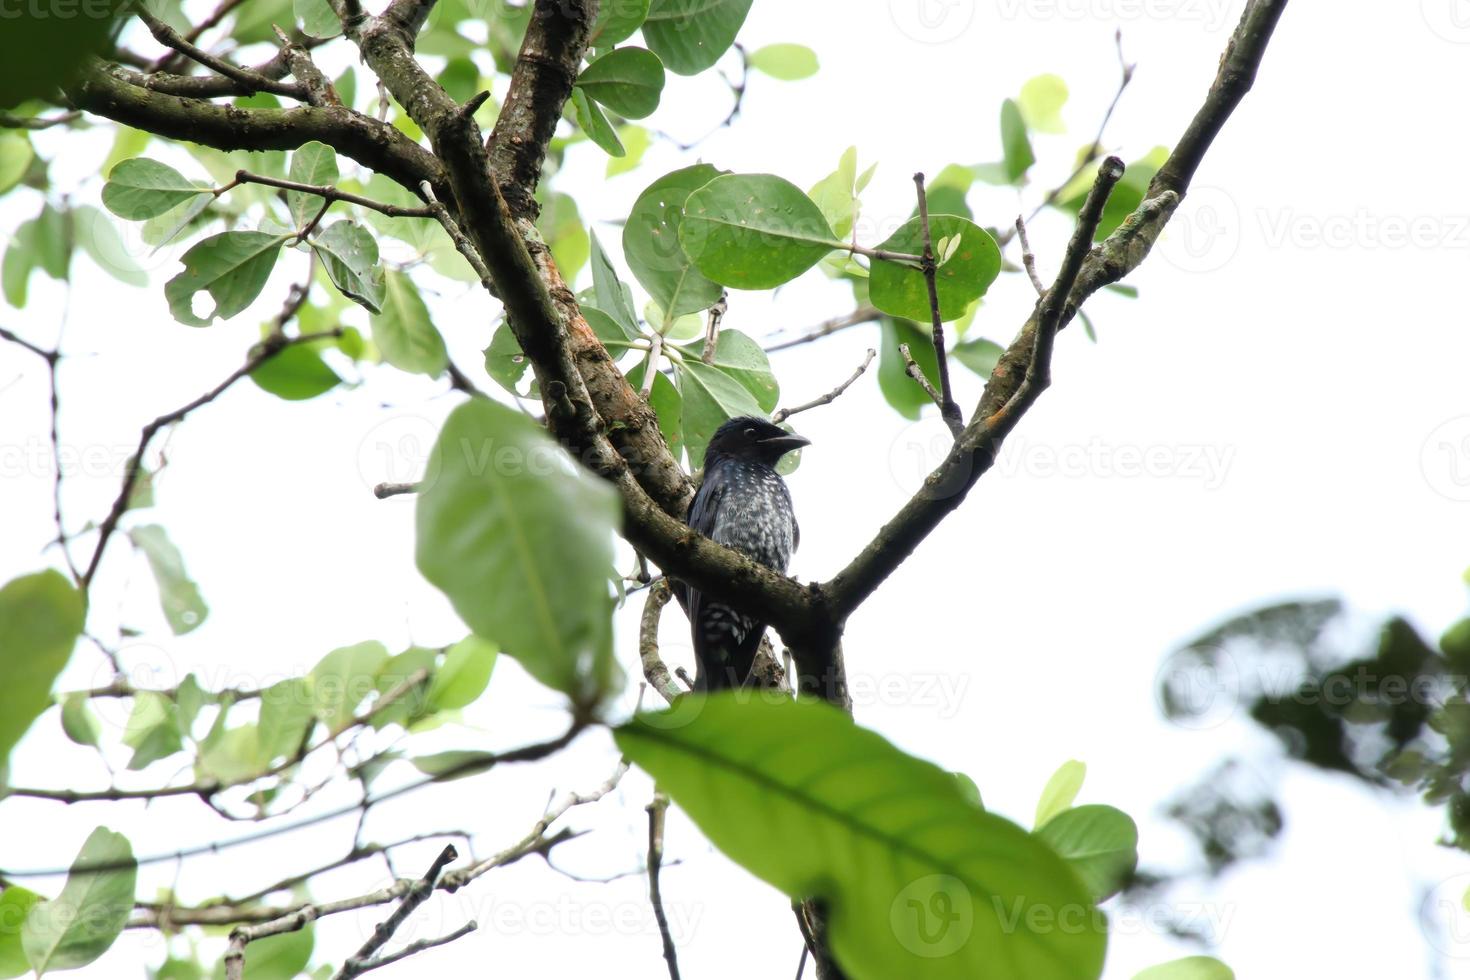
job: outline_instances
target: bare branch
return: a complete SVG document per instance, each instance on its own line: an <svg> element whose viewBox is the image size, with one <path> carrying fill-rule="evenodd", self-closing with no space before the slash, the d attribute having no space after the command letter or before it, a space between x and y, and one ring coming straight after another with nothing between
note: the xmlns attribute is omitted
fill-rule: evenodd
<svg viewBox="0 0 1470 980"><path fill-rule="evenodd" d="M423 877L410 889L390 916L376 926L372 934L336 974L335 980L348 980L385 963L374 961L374 956L433 891L444 868L458 857L458 850L451 844L445 846Z"/></svg>
<svg viewBox="0 0 1470 980"><path fill-rule="evenodd" d="M76 110L62 113L53 117L22 117L8 113L0 112L0 129L44 130L55 126L68 124L80 118L82 114Z"/></svg>
<svg viewBox="0 0 1470 980"><path fill-rule="evenodd" d="M1023 264L1029 278L1039 297L1045 295L1046 287L1038 274L1035 256L1030 243L1024 218L1018 215L1014 226L1021 245Z"/></svg>
<svg viewBox="0 0 1470 980"><path fill-rule="evenodd" d="M937 290L937 264L933 247L923 172L916 172L913 176L916 189L923 247L921 261L930 306L932 341L936 357L939 379L939 389L936 401L943 419L956 438L964 426L962 414L953 396L940 303ZM922 372L915 375L913 369L916 365L910 362L910 374L918 380L922 378Z"/></svg>
<svg viewBox="0 0 1470 980"><path fill-rule="evenodd" d="M941 392L935 388L923 371L921 367L912 355L909 344L899 344L899 353L904 361L906 374L920 386L937 407L943 408L943 398Z"/></svg>
<svg viewBox="0 0 1470 980"><path fill-rule="evenodd" d="M671 801L665 794L656 790L653 799L646 808L648 815L648 841L647 864L650 899L659 928L664 958L666 962L670 980L680 980L677 956L663 905L660 883L660 874L663 858L665 816Z"/></svg>
<svg viewBox="0 0 1470 980"><path fill-rule="evenodd" d="M682 692L674 682L659 652L658 631L662 610L673 596L668 579L660 579L649 588L640 622L639 649L644 675L649 685L670 704Z"/></svg>
<svg viewBox="0 0 1470 980"><path fill-rule="evenodd" d="M832 403L863 375L876 355L876 351L869 347L862 362L849 378L827 393L809 401L790 408L779 409L772 417L772 422L778 424L796 414Z"/></svg>
<svg viewBox="0 0 1470 980"><path fill-rule="evenodd" d="M246 68L242 68L207 52L187 40L166 23L154 15L144 5L136 5L133 10L157 41L222 76L228 78L252 92L266 92L290 98L305 100L308 90L299 82L295 84L281 82Z"/></svg>

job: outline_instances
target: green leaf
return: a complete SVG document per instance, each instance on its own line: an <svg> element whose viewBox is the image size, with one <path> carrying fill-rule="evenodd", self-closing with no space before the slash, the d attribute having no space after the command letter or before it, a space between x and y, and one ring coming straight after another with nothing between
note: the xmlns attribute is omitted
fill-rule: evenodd
<svg viewBox="0 0 1470 980"><path fill-rule="evenodd" d="M23 133L8 132L0 132L0 196L18 184L24 176L34 157L34 152L29 140Z"/></svg>
<svg viewBox="0 0 1470 980"><path fill-rule="evenodd" d="M97 747L100 743L101 731L100 722L90 706L89 699L84 692L74 692L63 699L61 706L61 722L64 732L70 740L79 745ZM0 929L4 928L4 923L0 921Z"/></svg>
<svg viewBox="0 0 1470 980"><path fill-rule="evenodd" d="M856 184L856 146L849 146L841 156L837 169L812 187L808 195L821 211L837 238L845 239L851 231L858 204Z"/></svg>
<svg viewBox="0 0 1470 980"><path fill-rule="evenodd" d="M164 214L184 202L208 193L208 189L197 186L169 166L147 158L140 157L122 161L112 169L101 193L103 205L115 215L128 220L144 220Z"/></svg>
<svg viewBox="0 0 1470 980"><path fill-rule="evenodd" d="M210 219L206 217L200 221L200 216L208 209L214 198L208 195L202 195L186 201L161 215L147 220L142 227L141 235L143 242L156 250L174 239L182 232L207 223Z"/></svg>
<svg viewBox="0 0 1470 980"><path fill-rule="evenodd" d="M485 351L485 370L490 377L512 394L526 394L519 389L519 384L529 365L508 322L502 319L492 335L491 343Z"/></svg>
<svg viewBox="0 0 1470 980"><path fill-rule="evenodd" d="M267 281L279 254L280 248L291 236L255 231L230 231L209 237L190 248L181 258L186 270L165 284L165 294L172 313L180 322L194 326L208 326L217 318L227 319L241 312L255 300ZM193 298L200 290L207 290L215 302L215 308L205 319L193 313Z"/></svg>
<svg viewBox="0 0 1470 980"><path fill-rule="evenodd" d="M443 591L472 631L495 644L544 684L564 692L580 705L591 705L613 691L621 678L612 650L608 585L612 577L612 535L620 523L620 500L610 485L580 467L538 426L513 408L474 398L451 413L430 457L426 472L439 474L417 498L417 564L424 577Z"/></svg>
<svg viewBox="0 0 1470 980"><path fill-rule="evenodd" d="M122 737L123 744L135 750L126 768L133 771L142 770L154 762L183 750L182 730L175 703L163 695L153 691L144 691L137 694Z"/></svg>
<svg viewBox="0 0 1470 980"><path fill-rule="evenodd" d="M979 338L956 345L951 352L953 356L983 379L989 378L1005 349L995 342L982 338Z"/></svg>
<svg viewBox="0 0 1470 980"><path fill-rule="evenodd" d="M12 885L0 892L0 978L8 980L30 972L31 967L25 955L21 939L23 924L31 908L42 899L40 895L20 886Z"/></svg>
<svg viewBox="0 0 1470 980"><path fill-rule="evenodd" d="M498 652L493 644L471 634L449 649L444 662L434 673L427 695L428 708L433 711L462 708L476 700L487 687Z"/></svg>
<svg viewBox="0 0 1470 980"><path fill-rule="evenodd" d="M356 715L359 706L368 695L376 691L376 676L388 659L388 652L380 641L367 641L331 651L313 668L308 677L317 716L331 731L338 731Z"/></svg>
<svg viewBox="0 0 1470 980"><path fill-rule="evenodd" d="M311 958L314 947L314 930L310 924L301 929L251 941L244 965L243 980L293 980L304 971Z"/></svg>
<svg viewBox="0 0 1470 980"><path fill-rule="evenodd" d="M751 69L760 71L774 78L787 81L801 80L815 75L820 68L816 53L803 45L787 43L778 43L764 46L748 54L748 64Z"/></svg>
<svg viewBox="0 0 1470 980"><path fill-rule="evenodd" d="M1057 815L1071 807L1085 780L1086 764L1077 760L1070 760L1061 766L1049 779L1038 799L1033 826L1038 828L1044 825Z"/></svg>
<svg viewBox="0 0 1470 980"><path fill-rule="evenodd" d="M261 692L257 748L253 762L257 770L267 768L277 759L290 756L298 750L315 719L318 704L330 702L326 685L335 684L337 690L346 690L339 682L341 674L333 674L334 680L323 684L323 702L318 702L318 691L312 678L295 677L276 682ZM340 660L327 669L333 669L340 664Z"/></svg>
<svg viewBox="0 0 1470 980"><path fill-rule="evenodd" d="M294 182L316 186L332 185L340 178L335 149L316 140L304 144L292 153L288 178ZM286 191L288 209L298 229L305 227L321 209L325 201L322 197L299 191Z"/></svg>
<svg viewBox="0 0 1470 980"><path fill-rule="evenodd" d="M767 355L757 342L739 331L728 329L721 329L711 365L725 372L741 384L754 398L762 413L769 413L774 410L779 400L779 386L770 366ZM680 348L687 358L702 362L705 343L702 337L698 343Z"/></svg>
<svg viewBox="0 0 1470 980"><path fill-rule="evenodd" d="M307 344L295 344L280 351L250 372L251 379L260 388L285 400L306 400L324 393L335 387L342 379L323 359L317 350Z"/></svg>
<svg viewBox="0 0 1470 980"><path fill-rule="evenodd" d="M1036 160L1019 106L1014 100L1008 99L1003 102L1000 121L1005 173L1009 183L1020 185L1024 180L1026 173Z"/></svg>
<svg viewBox="0 0 1470 980"><path fill-rule="evenodd" d="M1069 96L1068 88L1064 80L1055 74L1042 74L1027 81L1022 87L1017 100L1019 110L1025 125L1031 131L1054 134L1066 132L1060 113Z"/></svg>
<svg viewBox="0 0 1470 980"><path fill-rule="evenodd" d="M671 71L681 75L695 75L711 67L733 43L751 7L752 0L652 0L646 19L642 26L644 37L648 45Z"/></svg>
<svg viewBox="0 0 1470 980"><path fill-rule="evenodd" d="M697 164L667 174L650 184L636 200L624 227L622 240L625 259L634 275L669 319L706 309L719 299L724 289L695 270L680 241L680 230L685 202L693 192L720 175L721 171L708 164Z"/></svg>
<svg viewBox="0 0 1470 980"><path fill-rule="evenodd" d="M366 228L350 220L335 223L321 230L310 243L332 281L343 294L374 313L381 313L385 289L383 268L379 263L379 252L376 240Z"/></svg>
<svg viewBox="0 0 1470 980"><path fill-rule="evenodd" d="M683 439L692 467L702 467L705 449L715 430L730 418L747 415L761 416L763 411L747 388L724 370L687 358L678 370L678 386L682 407Z"/></svg>
<svg viewBox="0 0 1470 980"><path fill-rule="evenodd" d="M968 775L956 771L953 775L963 797L978 808L984 809L983 799L978 786Z"/></svg>
<svg viewBox="0 0 1470 980"><path fill-rule="evenodd" d="M551 192L545 195L537 225L549 247L565 282L572 283L589 258L590 240L575 199L569 195L558 192Z"/></svg>
<svg viewBox="0 0 1470 980"><path fill-rule="evenodd" d="M188 577L179 551L169 539L163 527L156 525L146 525L129 530L129 538L135 546L144 552L159 588L162 610L174 635L183 635L193 630L203 623L208 613L208 607L199 592L197 585Z"/></svg>
<svg viewBox="0 0 1470 980"><path fill-rule="evenodd" d="M628 119L640 119L649 115L658 107L665 80L663 65L656 54L642 48L624 46L595 59L582 71L575 84L593 99Z"/></svg>
<svg viewBox="0 0 1470 980"><path fill-rule="evenodd" d="M928 395L908 374L899 350L901 344L908 344L911 354L931 383L937 384L938 365L931 337L910 322L884 317L880 320L881 336L878 381L881 392L890 405L906 418L918 420L924 407L934 404Z"/></svg>
<svg viewBox="0 0 1470 980"><path fill-rule="evenodd" d="M623 157L626 151L619 139L616 131L603 112L581 88L574 88L571 97L574 112L579 126L590 140L614 158Z"/></svg>
<svg viewBox="0 0 1470 980"><path fill-rule="evenodd" d="M112 945L126 924L133 907L137 868L130 845L126 837L100 826L91 833L73 863L65 885L57 898L34 905L25 919L21 935L24 952L38 978L50 970L76 969L95 961Z"/></svg>
<svg viewBox="0 0 1470 980"><path fill-rule="evenodd" d="M817 896L828 903L831 946L846 974L858 980L904 977L1007 977L1094 978L1101 972L1106 936L1095 924L1094 909L1072 871L1044 843L1000 817L975 808L949 772L904 753L825 703L690 694L667 712L640 715L614 733L620 749L659 783L721 851L793 899Z"/></svg>
<svg viewBox="0 0 1470 980"><path fill-rule="evenodd" d="M1191 956L1150 967L1134 975L1133 980L1235 980L1235 974L1228 966L1214 957L1204 956Z"/></svg>
<svg viewBox="0 0 1470 980"><path fill-rule="evenodd" d="M72 211L75 240L102 270L123 283L134 286L146 286L149 280L147 274L132 257L112 221L105 213L89 205L82 205Z"/></svg>
<svg viewBox="0 0 1470 980"><path fill-rule="evenodd" d="M60 572L49 570L13 579L0 590L0 666L6 681L0 685L0 771L4 770L11 750L38 716L49 706L51 689L57 675L67 663L85 621L86 599Z"/></svg>
<svg viewBox="0 0 1470 980"><path fill-rule="evenodd" d="M1089 891L1094 901L1100 902L1119 891L1132 875L1137 863L1137 829L1131 818L1120 810L1106 805L1085 805L1063 810L1052 817L1036 831L1037 836L1051 845L1054 850L1068 860Z"/></svg>
<svg viewBox="0 0 1470 980"><path fill-rule="evenodd" d="M642 25L648 14L650 0L610 0L600 4L597 17L591 33L590 46L598 48L605 48L627 39Z"/></svg>
<svg viewBox="0 0 1470 980"><path fill-rule="evenodd" d="M624 155L609 158L604 175L609 178L636 169L653 141L652 135L648 129L635 124L627 124L618 128L616 136L617 140L624 149Z"/></svg>
<svg viewBox="0 0 1470 980"><path fill-rule="evenodd" d="M728 174L716 178L689 195L685 203L680 238L684 251L706 277L724 285L748 289L772 288L789 281L813 266L834 248L842 247L820 208L796 186L778 176Z"/></svg>
<svg viewBox="0 0 1470 980"><path fill-rule="evenodd" d="M655 378L649 393L649 404L655 413L660 430L676 462L684 449L682 409L682 397L674 384L666 374L659 372ZM641 390L647 364L646 360L636 365L627 374L628 384L636 390Z"/></svg>
<svg viewBox="0 0 1470 980"><path fill-rule="evenodd" d="M430 318L429 311L409 276L396 270L388 270L385 279L385 292L381 312L370 317L373 339L386 362L402 370L437 377L445 368L448 362L447 351L442 337Z"/></svg>
<svg viewBox="0 0 1470 980"><path fill-rule="evenodd" d="M936 284L941 313L945 321L955 320L962 316L973 302L985 293L1001 269L1001 255L996 243L986 231L965 218L952 215L931 215L930 224L932 240L959 236L960 243L952 258L936 271ZM925 276L919 268L908 264L883 260L873 260L870 275L870 300L877 308L895 316L926 323L930 321L931 312ZM879 246L883 250L916 255L923 251L922 228L918 218L912 218Z"/></svg>
<svg viewBox="0 0 1470 980"><path fill-rule="evenodd" d="M461 103L468 101L480 90L480 77L478 68L468 56L450 58L443 71L435 79L450 97Z"/></svg>
<svg viewBox="0 0 1470 980"><path fill-rule="evenodd" d="M620 280L611 262L594 233L590 237L590 257L593 281L593 292L596 307L612 318L628 340L638 338L640 331L630 288Z"/></svg>
<svg viewBox="0 0 1470 980"><path fill-rule="evenodd" d="M493 767L499 759L495 753L478 750L449 750L413 757L409 761L425 775L457 779L481 773ZM452 778L447 775L453 773Z"/></svg>
<svg viewBox="0 0 1470 980"><path fill-rule="evenodd" d="M326 0L293 0L293 8L296 20L301 26L304 33L314 38L328 38L342 33L342 23Z"/></svg>
<svg viewBox="0 0 1470 980"><path fill-rule="evenodd" d="M13 307L21 308L25 305L30 275L35 266L36 251L34 244L36 222L32 220L23 223L17 228L0 264L0 284L7 302Z"/></svg>
<svg viewBox="0 0 1470 980"><path fill-rule="evenodd" d="M52 278L62 282L67 280L73 245L69 218L70 212L59 209L48 203L42 209L36 220L32 242L36 250L39 267Z"/></svg>

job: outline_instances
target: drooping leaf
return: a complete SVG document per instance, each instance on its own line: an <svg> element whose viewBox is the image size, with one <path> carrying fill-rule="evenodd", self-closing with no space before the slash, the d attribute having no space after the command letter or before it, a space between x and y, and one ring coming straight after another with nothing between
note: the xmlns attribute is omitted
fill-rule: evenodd
<svg viewBox="0 0 1470 980"><path fill-rule="evenodd" d="M1128 815L1110 806L1092 804L1063 810L1052 817L1036 831L1036 835L1050 844L1055 851L1067 859L1088 889L1094 901L1100 902L1114 894L1126 884L1137 864L1137 828Z"/></svg>
<svg viewBox="0 0 1470 980"><path fill-rule="evenodd" d="M724 288L697 272L681 244L680 230L685 202L693 192L720 175L721 171L708 164L698 164L667 174L650 184L636 200L623 231L624 256L634 276L670 319L706 309L719 299Z"/></svg>
<svg viewBox="0 0 1470 980"><path fill-rule="evenodd" d="M724 370L687 358L678 371L678 391L681 397L683 432L683 440L693 468L702 467L706 445L718 427L732 417L764 414L761 406L746 387Z"/></svg>
<svg viewBox="0 0 1470 980"><path fill-rule="evenodd" d="M637 338L640 332L631 290L618 276L595 234L590 235L590 259L592 270L595 305L613 319L629 341Z"/></svg>
<svg viewBox="0 0 1470 980"><path fill-rule="evenodd" d="M73 239L69 210L64 210L47 203L35 220L32 244L36 251L36 264L50 277L59 281L67 281L73 248Z"/></svg>
<svg viewBox="0 0 1470 980"><path fill-rule="evenodd" d="M485 369L488 375L510 393L525 395L519 385L529 365L509 324L503 318L492 335L491 343L485 350Z"/></svg>
<svg viewBox="0 0 1470 980"><path fill-rule="evenodd" d="M381 312L370 317L373 339L386 362L404 371L437 376L445 369L448 359L447 350L442 337L432 321L427 307L409 276L396 270L388 270L385 277L385 288Z"/></svg>
<svg viewBox="0 0 1470 980"><path fill-rule="evenodd" d="M925 407L933 404L932 400L913 378L908 375L906 365L899 351L900 344L908 344L911 355L932 384L937 384L938 365L931 337L909 322L884 316L880 321L881 335L878 380L880 390L887 402L904 417L917 420Z"/></svg>
<svg viewBox="0 0 1470 980"><path fill-rule="evenodd" d="M659 427L672 455L678 460L684 448L682 409L682 396L666 373L658 372L649 391L648 402L656 415ZM636 390L641 390L647 365L646 360L634 366L627 374L628 383Z"/></svg>
<svg viewBox="0 0 1470 980"><path fill-rule="evenodd" d="M930 215L932 240L958 237L959 243L951 258L936 270L936 285L941 313L945 322L957 319L984 293L999 274L1001 263L1000 249L986 231L965 218L951 215ZM871 302L880 309L895 316L926 323L932 318L925 274L916 266L906 263L874 259L872 263L869 286ZM884 250L905 254L919 255L923 249L922 227L917 217L904 224L879 247Z"/></svg>
<svg viewBox="0 0 1470 980"><path fill-rule="evenodd" d="M612 157L616 158L625 156L626 151L619 139L616 130L601 109L582 88L574 88L571 96L571 100L578 125L589 139Z"/></svg>
<svg viewBox="0 0 1470 980"><path fill-rule="evenodd" d="M101 733L100 722L90 706L89 699L84 692L74 692L63 699L61 706L61 721L64 733L75 743L81 745L95 747L100 744ZM0 921L0 931L3 931L5 924Z"/></svg>
<svg viewBox="0 0 1470 980"><path fill-rule="evenodd" d="M295 182L315 186L333 185L338 179L339 173L335 150L327 145L314 140L304 144L293 152L288 173L289 179ZM297 229L304 227L322 208L325 198L300 191L286 191L287 205Z"/></svg>
<svg viewBox="0 0 1470 980"><path fill-rule="evenodd" d="M162 215L186 201L208 194L208 189L199 187L172 168L155 160L139 157L120 162L112 170L102 189L101 198L105 207L114 214L128 220L144 220Z"/></svg>
<svg viewBox="0 0 1470 980"><path fill-rule="evenodd" d="M343 294L374 313L381 313L385 287L383 267L379 263L379 252L376 240L366 228L350 220L336 222L320 231L311 241L311 245L333 282Z"/></svg>
<svg viewBox="0 0 1470 980"><path fill-rule="evenodd" d="M565 281L572 282L589 259L590 241L587 229L575 200L571 195L555 192L545 194L537 224L551 250L557 266Z"/></svg>
<svg viewBox="0 0 1470 980"><path fill-rule="evenodd" d="M572 461L544 430L511 408L474 398L451 413L431 454L427 471L439 475L418 495L416 556L420 572L445 593L470 630L494 643L540 681L583 704L595 703L615 688L620 674L612 653L608 585L612 573L612 535L621 517L616 491Z"/></svg>
<svg viewBox="0 0 1470 980"><path fill-rule="evenodd" d="M174 635L182 635L196 629L207 618L208 608L195 583L189 578L178 550L168 537L163 527L156 525L146 525L129 530L129 537L135 547L143 551L157 583L163 612Z"/></svg>
<svg viewBox="0 0 1470 980"><path fill-rule="evenodd" d="M72 211L75 240L102 270L123 283L134 286L147 286L149 277L128 251L112 220L100 210L89 205L82 205Z"/></svg>
<svg viewBox="0 0 1470 980"><path fill-rule="evenodd" d="M812 187L808 195L819 208L838 239L845 239L851 231L858 203L856 184L857 176L857 164L856 146L849 146L843 153L835 170Z"/></svg>
<svg viewBox="0 0 1470 980"><path fill-rule="evenodd" d="M166 283L165 292L172 313L180 322L194 326L207 326L217 318L227 319L241 312L256 299L268 279L283 245L291 236L255 231L230 231L209 237L191 247L182 257L185 270ZM206 289L215 302L215 309L202 319L193 312L194 295Z"/></svg>
<svg viewBox="0 0 1470 980"><path fill-rule="evenodd" d="M1002 105L1000 124L1005 172L1009 182L1013 184L1023 184L1027 173L1036 160L1020 108L1014 100L1006 99Z"/></svg>
<svg viewBox="0 0 1470 980"><path fill-rule="evenodd" d="M213 201L212 197L206 194L189 199L158 216L147 220L142 227L141 236L143 242L156 250L173 240L181 233L207 222L209 217L201 217Z"/></svg>
<svg viewBox="0 0 1470 980"><path fill-rule="evenodd" d="M49 706L52 683L68 661L85 619L86 599L60 572L49 570L13 579L0 590L0 665L6 680L0 687L0 770L4 769L11 750L34 721Z"/></svg>
<svg viewBox="0 0 1470 980"><path fill-rule="evenodd" d="M129 770L138 771L183 749L183 732L175 702L156 691L141 691L135 697L122 739L123 744L134 750L128 765Z"/></svg>
<svg viewBox="0 0 1470 980"><path fill-rule="evenodd" d="M329 713L336 705L325 688L332 683L345 693L340 672L332 675L334 680L317 687L312 677L294 677L277 682L261 691L257 750L253 761L258 771L268 767L277 759L290 756L298 750L316 718L319 706Z"/></svg>
<svg viewBox="0 0 1470 980"><path fill-rule="evenodd" d="M956 345L951 352L954 358L984 379L989 378L1005 349L995 342L982 338L977 338Z"/></svg>
<svg viewBox="0 0 1470 980"><path fill-rule="evenodd" d="M1046 844L1008 821L974 807L949 772L900 751L876 733L858 727L847 715L823 703L693 694L663 713L641 714L614 734L625 755L651 774L717 847L752 873L794 898L821 897L828 907L830 944L843 971L854 979L1000 977L1095 978L1100 974L1106 938L1074 873Z"/></svg>
<svg viewBox="0 0 1470 980"><path fill-rule="evenodd" d="M731 376L750 392L764 414L774 410L779 400L780 390L766 354L757 342L738 330L721 329L711 365ZM702 362L705 343L702 337L697 343L681 348L687 358Z"/></svg>
<svg viewBox="0 0 1470 980"><path fill-rule="evenodd" d="M695 75L712 66L730 48L746 18L753 0L652 0L642 28L645 40L669 70L681 75Z"/></svg>
<svg viewBox="0 0 1470 980"><path fill-rule="evenodd" d="M1086 764L1078 760L1069 760L1057 769L1049 779L1039 797L1032 827L1038 828L1044 825L1057 815L1071 807L1084 782L1086 774Z"/></svg>
<svg viewBox="0 0 1470 980"><path fill-rule="evenodd" d="M777 79L788 81L800 80L815 75L819 69L818 57L811 49L799 44L777 43L764 46L750 53L748 57L749 67Z"/></svg>
<svg viewBox="0 0 1470 980"><path fill-rule="evenodd" d="M71 867L65 885L57 898L34 905L26 917L21 935L24 952L37 977L54 970L76 969L95 961L112 945L126 924L133 907L137 868L129 841L124 836L100 826L86 840Z"/></svg>
<svg viewBox="0 0 1470 980"><path fill-rule="evenodd" d="M778 176L729 174L716 178L690 194L686 202L679 236L685 252L705 277L724 285L748 289L772 288L791 280L814 265L839 244L821 209L796 186Z"/></svg>
<svg viewBox="0 0 1470 980"><path fill-rule="evenodd" d="M639 47L625 47L616 49L593 60L577 78L576 85L592 98L625 118L640 119L650 115L658 106L665 81L664 65L654 53Z"/></svg>

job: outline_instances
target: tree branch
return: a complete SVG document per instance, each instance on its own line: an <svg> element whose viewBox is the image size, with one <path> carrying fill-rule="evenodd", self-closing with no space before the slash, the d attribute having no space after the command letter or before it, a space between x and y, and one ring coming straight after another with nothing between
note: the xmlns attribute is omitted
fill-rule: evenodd
<svg viewBox="0 0 1470 980"><path fill-rule="evenodd" d="M953 397L940 303L937 291L937 263L933 247L923 172L916 172L913 177L916 188L922 240L921 266L926 284L931 315L932 342L936 357L940 385L935 400L943 420L957 438L964 425L960 409ZM923 377L920 373L915 376L916 380Z"/></svg>
<svg viewBox="0 0 1470 980"><path fill-rule="evenodd" d="M663 860L665 815L671 802L666 795L656 790L653 798L646 808L648 815L648 837L647 866L650 900L660 932L663 954L668 970L670 980L681 980L676 952L663 905L660 883L660 872Z"/></svg>
<svg viewBox="0 0 1470 980"><path fill-rule="evenodd" d="M862 362L849 378L830 391L814 399L790 408L781 408L772 417L772 423L779 424L793 415L830 404L840 396L863 375L876 355L876 351L869 347Z"/></svg>

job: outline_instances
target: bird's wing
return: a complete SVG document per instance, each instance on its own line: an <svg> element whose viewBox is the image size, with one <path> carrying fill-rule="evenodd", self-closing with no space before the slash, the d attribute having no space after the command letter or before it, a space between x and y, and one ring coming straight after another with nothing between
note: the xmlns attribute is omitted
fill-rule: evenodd
<svg viewBox="0 0 1470 980"><path fill-rule="evenodd" d="M715 526L719 503L726 489L725 481L720 478L718 472L712 473L707 472L690 505L685 522L694 530L707 536L711 536ZM693 617L698 593L676 578L672 583L674 595L687 614Z"/></svg>

